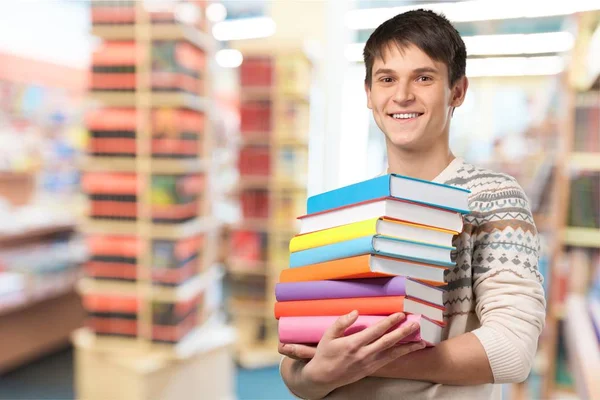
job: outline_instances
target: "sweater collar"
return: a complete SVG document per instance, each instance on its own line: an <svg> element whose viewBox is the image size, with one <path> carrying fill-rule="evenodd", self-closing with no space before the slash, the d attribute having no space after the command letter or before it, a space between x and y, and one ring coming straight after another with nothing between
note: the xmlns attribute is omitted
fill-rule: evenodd
<svg viewBox="0 0 600 400"><path fill-rule="evenodd" d="M443 183L447 181L456 174L460 167L464 164L464 160L460 157L455 157L446 167L446 168L437 175L432 181L438 183ZM385 167L387 168L378 176L382 176L388 174L389 167Z"/></svg>

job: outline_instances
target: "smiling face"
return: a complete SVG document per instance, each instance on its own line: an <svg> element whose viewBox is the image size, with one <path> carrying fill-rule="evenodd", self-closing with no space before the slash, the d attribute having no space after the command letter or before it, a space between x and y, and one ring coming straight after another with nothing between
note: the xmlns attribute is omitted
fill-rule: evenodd
<svg viewBox="0 0 600 400"><path fill-rule="evenodd" d="M368 101L368 107L372 110L376 123L386 136L387 143L407 151L421 151L436 145L441 139L447 143L451 116L453 108L462 105L468 84L466 77L461 78L450 88L447 66L442 62L436 62L416 46L410 45L401 49L392 43L383 51L383 58L374 59L371 87L365 85Z"/></svg>

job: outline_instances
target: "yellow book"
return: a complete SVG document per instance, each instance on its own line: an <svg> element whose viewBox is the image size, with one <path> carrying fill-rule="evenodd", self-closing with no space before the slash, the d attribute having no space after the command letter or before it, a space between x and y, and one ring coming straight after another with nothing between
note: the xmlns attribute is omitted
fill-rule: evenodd
<svg viewBox="0 0 600 400"><path fill-rule="evenodd" d="M289 248L291 253L332 244L367 236L378 235L383 235L440 246L451 247L453 238L458 232L400 221L383 218L375 218L371 219L296 236L290 241Z"/></svg>

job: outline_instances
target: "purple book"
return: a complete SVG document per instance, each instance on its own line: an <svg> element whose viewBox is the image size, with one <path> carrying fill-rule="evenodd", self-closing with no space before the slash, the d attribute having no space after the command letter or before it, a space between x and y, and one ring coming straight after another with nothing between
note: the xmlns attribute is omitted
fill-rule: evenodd
<svg viewBox="0 0 600 400"><path fill-rule="evenodd" d="M386 296L400 296L405 295L405 277L401 276L396 276L387 278L377 278L342 280L330 280L278 283L275 287L276 301L308 300L342 298Z"/></svg>

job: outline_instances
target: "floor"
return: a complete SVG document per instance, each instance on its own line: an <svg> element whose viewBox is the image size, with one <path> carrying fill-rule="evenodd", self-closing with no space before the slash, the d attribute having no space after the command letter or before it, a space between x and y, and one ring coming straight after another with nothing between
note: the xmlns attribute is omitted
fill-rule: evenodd
<svg viewBox="0 0 600 400"><path fill-rule="evenodd" d="M0 377L0 400L40 400L44 399L61 400L69 400L74 399L73 384L73 366L71 349L67 349L29 364L21 368ZM282 400L293 399L280 379L277 367L257 370L245 370L239 369L237 375L237 392L238 400Z"/></svg>

